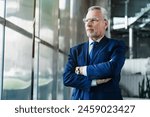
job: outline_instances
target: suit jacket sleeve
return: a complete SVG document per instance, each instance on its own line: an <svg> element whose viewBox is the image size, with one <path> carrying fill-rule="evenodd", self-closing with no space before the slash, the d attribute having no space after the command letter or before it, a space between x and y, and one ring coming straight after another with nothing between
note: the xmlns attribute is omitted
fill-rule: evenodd
<svg viewBox="0 0 150 117"><path fill-rule="evenodd" d="M77 62L76 57L77 56L75 50L76 49L70 49L70 53L68 58L68 62L67 62L63 76L63 81L65 86L68 86L84 90L90 90L91 84L91 80L86 76L81 75L77 75L75 72L75 67L77 66Z"/></svg>
<svg viewBox="0 0 150 117"><path fill-rule="evenodd" d="M112 52L111 56L110 61L106 62L104 62L92 65L87 66L87 76L92 79L102 79L110 77L112 78L117 75L119 75L124 64L125 58L126 47L123 41L117 41L118 43L112 48Z"/></svg>

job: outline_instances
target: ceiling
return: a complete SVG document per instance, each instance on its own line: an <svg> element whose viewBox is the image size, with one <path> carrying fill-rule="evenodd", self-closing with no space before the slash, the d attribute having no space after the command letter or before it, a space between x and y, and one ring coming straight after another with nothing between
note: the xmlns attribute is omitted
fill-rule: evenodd
<svg viewBox="0 0 150 117"><path fill-rule="evenodd" d="M127 25L130 26L131 26L137 29L141 29L142 27L142 30L150 30L150 0L112 0L111 7L111 17L113 20L113 26L115 25L117 27L118 24L118 28L114 28L112 27L114 29L120 29L125 28L125 24L126 20L125 17L126 15L128 19L127 21ZM113 18L117 18L115 19ZM117 19L118 18L118 21Z"/></svg>
<svg viewBox="0 0 150 117"><path fill-rule="evenodd" d="M129 28L134 30L133 31L132 36L133 36L132 41L134 42L132 48L131 47L133 53L130 52L128 52L128 56L132 55L133 54L133 58L145 58L150 56L150 16L150 0L111 0L111 36L112 38L116 38L123 39L128 46L129 44L129 40L131 41L129 36L131 36L131 31L129 34Z"/></svg>

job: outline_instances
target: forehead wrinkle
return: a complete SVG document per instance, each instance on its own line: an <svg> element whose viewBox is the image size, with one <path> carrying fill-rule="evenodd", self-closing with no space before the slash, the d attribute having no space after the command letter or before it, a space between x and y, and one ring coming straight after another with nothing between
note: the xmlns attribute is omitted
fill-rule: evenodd
<svg viewBox="0 0 150 117"><path fill-rule="evenodd" d="M99 10L91 10L93 11L89 11L86 16L86 18L94 18L92 17L97 18L101 18L102 16L101 11Z"/></svg>

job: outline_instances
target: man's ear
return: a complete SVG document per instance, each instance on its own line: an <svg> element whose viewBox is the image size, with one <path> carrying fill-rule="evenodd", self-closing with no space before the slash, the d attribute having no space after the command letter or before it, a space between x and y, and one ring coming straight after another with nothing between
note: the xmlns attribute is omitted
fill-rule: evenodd
<svg viewBox="0 0 150 117"><path fill-rule="evenodd" d="M105 28L107 31L108 27L108 22L105 18L104 22L105 20Z"/></svg>

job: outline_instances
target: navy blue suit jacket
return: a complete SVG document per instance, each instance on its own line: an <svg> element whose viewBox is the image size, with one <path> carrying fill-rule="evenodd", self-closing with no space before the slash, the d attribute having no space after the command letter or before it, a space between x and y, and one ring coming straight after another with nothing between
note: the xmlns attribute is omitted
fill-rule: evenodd
<svg viewBox="0 0 150 117"><path fill-rule="evenodd" d="M70 49L70 52L63 76L64 85L66 86L73 87L72 97L71 98L75 100L106 100L110 99L111 100L117 100L122 99L121 92L119 87L120 75L121 70L125 60L125 53L126 49L125 45L123 41L119 41L114 39L110 39L106 37L104 37L98 44L96 47L96 52L92 60L89 60L89 55L88 50L89 46L89 42L85 42L74 47ZM77 75L75 72L75 67L77 67L78 66L87 66L87 76L81 75ZM91 86L91 81L95 79L104 79L107 78L111 78L113 79L105 83L95 86Z"/></svg>

